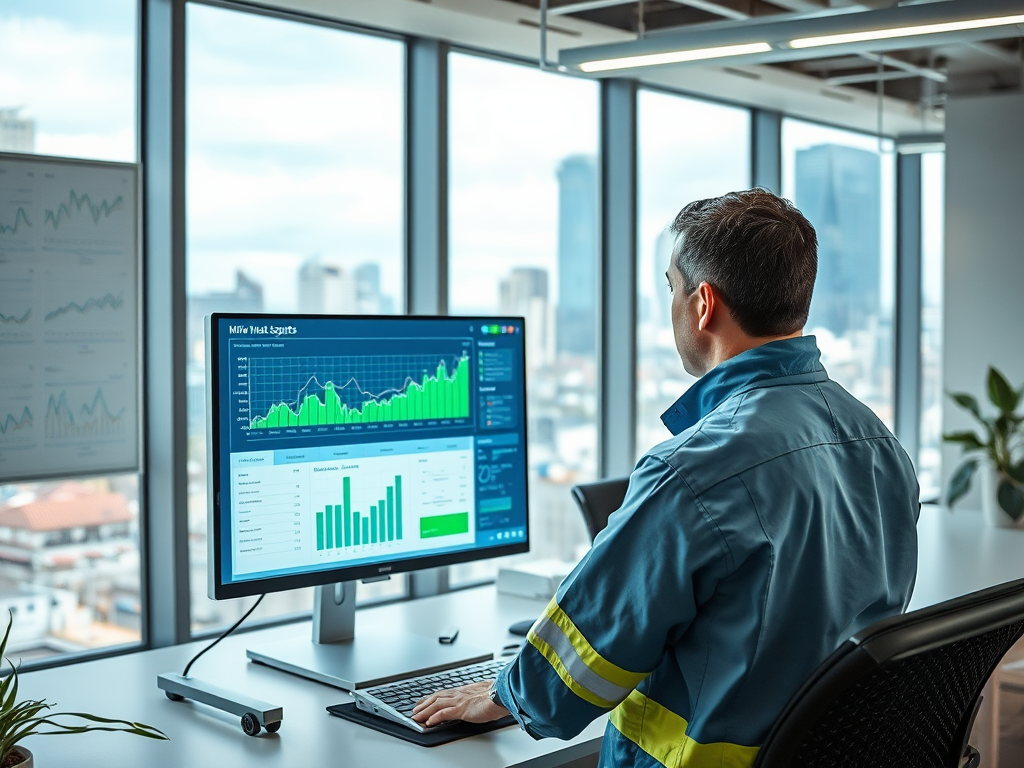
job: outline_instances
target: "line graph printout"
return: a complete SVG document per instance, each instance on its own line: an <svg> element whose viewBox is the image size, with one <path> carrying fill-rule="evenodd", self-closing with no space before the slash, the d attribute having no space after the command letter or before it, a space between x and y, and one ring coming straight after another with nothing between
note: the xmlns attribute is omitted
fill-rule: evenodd
<svg viewBox="0 0 1024 768"><path fill-rule="evenodd" d="M137 169L134 165L63 160L0 153L0 460L0 483L46 476L131 471L138 469L139 374Z"/></svg>

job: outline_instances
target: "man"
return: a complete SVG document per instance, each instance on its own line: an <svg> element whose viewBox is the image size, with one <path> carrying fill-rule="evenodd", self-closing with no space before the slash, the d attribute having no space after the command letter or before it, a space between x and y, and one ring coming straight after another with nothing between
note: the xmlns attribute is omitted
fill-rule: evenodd
<svg viewBox="0 0 1024 768"><path fill-rule="evenodd" d="M919 492L913 466L900 445L874 414L826 376L814 338L803 336L816 272L817 244L813 227L791 203L756 188L689 204L671 225L677 237L668 274L676 346L688 373L701 377L662 418L675 437L649 451L633 471L625 501L533 627L523 652L503 670L492 689L485 682L436 694L419 703L415 719L432 724L453 718L482 723L511 713L535 737L571 738L602 713L610 712L599 765L680 768L742 768L751 766L770 726L800 685L842 641L871 623L906 609L916 574Z"/></svg>

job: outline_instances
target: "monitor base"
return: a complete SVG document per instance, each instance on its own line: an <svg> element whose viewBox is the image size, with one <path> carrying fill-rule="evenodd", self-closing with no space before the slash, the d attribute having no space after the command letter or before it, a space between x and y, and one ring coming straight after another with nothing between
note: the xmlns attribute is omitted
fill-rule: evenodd
<svg viewBox="0 0 1024 768"><path fill-rule="evenodd" d="M437 638L428 638L397 629L394 634L363 634L351 640L326 644L299 638L246 649L248 658L255 662L349 691L492 659L494 654L457 643L448 645L439 643Z"/></svg>
<svg viewBox="0 0 1024 768"><path fill-rule="evenodd" d="M439 642L437 637L429 638L396 628L394 632L355 634L355 582L340 584L323 586L316 588L311 640L297 639L276 642L247 650L247 658L255 662L349 691L493 659L493 654L458 642L447 644Z"/></svg>

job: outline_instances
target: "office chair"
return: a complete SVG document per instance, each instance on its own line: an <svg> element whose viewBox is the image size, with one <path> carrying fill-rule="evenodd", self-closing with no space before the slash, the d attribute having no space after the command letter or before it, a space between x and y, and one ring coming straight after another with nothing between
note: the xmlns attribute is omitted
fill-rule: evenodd
<svg viewBox="0 0 1024 768"><path fill-rule="evenodd" d="M628 477L605 480L589 484L575 486L571 488L571 493L583 516L591 541L595 539L597 534L606 527L610 514L619 509L625 497L629 481Z"/></svg>
<svg viewBox="0 0 1024 768"><path fill-rule="evenodd" d="M843 643L795 694L772 727L753 768L977 768L982 758L968 741L981 700L981 690L1008 649L1024 634L1024 578L909 613L877 622Z"/></svg>

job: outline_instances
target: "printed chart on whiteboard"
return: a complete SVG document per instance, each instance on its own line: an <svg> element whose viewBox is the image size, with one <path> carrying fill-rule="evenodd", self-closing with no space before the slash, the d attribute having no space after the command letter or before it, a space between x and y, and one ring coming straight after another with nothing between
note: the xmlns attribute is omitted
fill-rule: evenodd
<svg viewBox="0 0 1024 768"><path fill-rule="evenodd" d="M139 467L137 171L132 165L53 160L0 154L0 464L0 483L43 476L132 471Z"/></svg>

